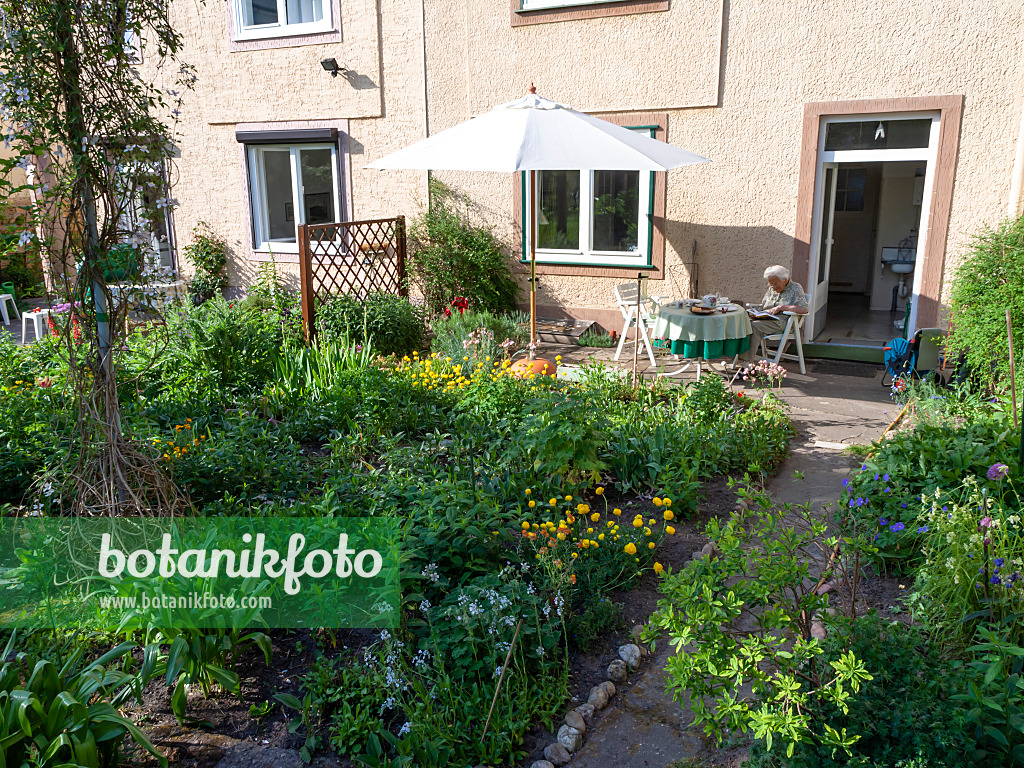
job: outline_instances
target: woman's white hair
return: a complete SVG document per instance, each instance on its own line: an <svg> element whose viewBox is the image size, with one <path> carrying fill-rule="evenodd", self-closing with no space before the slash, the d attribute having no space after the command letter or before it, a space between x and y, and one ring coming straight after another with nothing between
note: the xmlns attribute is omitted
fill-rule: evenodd
<svg viewBox="0 0 1024 768"><path fill-rule="evenodd" d="M767 268L763 274L764 279L768 279L774 277L784 281L789 280L790 276L790 271L781 265L775 265Z"/></svg>

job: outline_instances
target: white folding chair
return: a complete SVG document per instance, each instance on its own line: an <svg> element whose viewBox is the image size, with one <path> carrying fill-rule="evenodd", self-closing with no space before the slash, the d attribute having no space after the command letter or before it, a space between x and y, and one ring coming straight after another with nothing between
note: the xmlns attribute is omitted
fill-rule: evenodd
<svg viewBox="0 0 1024 768"><path fill-rule="evenodd" d="M806 369L802 343L802 329L808 313L797 313L788 311L783 313L788 319L784 331L780 334L773 334L763 337L761 343L761 355L768 359L769 355L767 341L779 341L774 361L778 365L782 359L799 361L800 374L806 374ZM797 349L797 356L786 354L785 350L791 338L795 341ZM809 306L810 294L805 294Z"/></svg>
<svg viewBox="0 0 1024 768"><path fill-rule="evenodd" d="M616 301L623 318L623 325L618 346L614 358L615 362L619 360L626 341L627 334L635 326L637 330L637 345L642 340L652 367L656 366L656 362L648 331L653 328L654 320L652 313L653 306L657 304L657 298L640 295L639 308L639 324L637 320L638 303L637 298L637 286L631 283L615 286Z"/></svg>

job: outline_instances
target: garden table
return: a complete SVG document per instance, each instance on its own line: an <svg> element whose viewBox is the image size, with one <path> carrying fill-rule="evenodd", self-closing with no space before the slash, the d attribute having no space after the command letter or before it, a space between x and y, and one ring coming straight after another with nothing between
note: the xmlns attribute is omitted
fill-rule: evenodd
<svg viewBox="0 0 1024 768"><path fill-rule="evenodd" d="M749 350L752 327L746 312L737 305L729 304L726 312L717 311L713 314L704 315L691 313L689 305L679 306L677 302L660 305L656 312L652 335L657 340L666 339L669 343L665 347L675 356L688 359L697 363L697 376L699 381L702 362L724 357L733 357ZM688 369L692 362L675 371L660 374L664 376L676 375Z"/></svg>

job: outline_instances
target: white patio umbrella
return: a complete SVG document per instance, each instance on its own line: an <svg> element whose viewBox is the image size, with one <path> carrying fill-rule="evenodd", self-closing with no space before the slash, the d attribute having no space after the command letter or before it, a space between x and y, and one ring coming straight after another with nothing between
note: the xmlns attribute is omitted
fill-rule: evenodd
<svg viewBox="0 0 1024 768"><path fill-rule="evenodd" d="M462 123L369 164L367 168L511 172L530 171L531 212L536 209L535 171L540 170L602 170L665 171L711 160L698 155L540 97L532 85L527 96L502 105L483 115ZM530 345L536 342L535 234L530 234Z"/></svg>

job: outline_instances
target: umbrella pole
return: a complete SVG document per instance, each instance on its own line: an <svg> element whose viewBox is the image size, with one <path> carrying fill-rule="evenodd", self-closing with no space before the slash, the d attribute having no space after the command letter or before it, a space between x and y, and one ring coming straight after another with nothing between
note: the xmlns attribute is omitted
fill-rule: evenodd
<svg viewBox="0 0 1024 768"><path fill-rule="evenodd" d="M536 230L535 224L536 206L536 171L531 169L529 173L530 195L529 223L530 261L530 349L529 358L534 359L536 348L536 254L535 250Z"/></svg>

